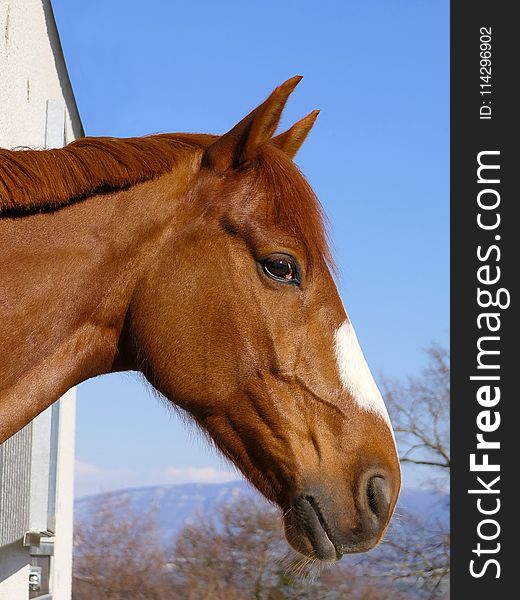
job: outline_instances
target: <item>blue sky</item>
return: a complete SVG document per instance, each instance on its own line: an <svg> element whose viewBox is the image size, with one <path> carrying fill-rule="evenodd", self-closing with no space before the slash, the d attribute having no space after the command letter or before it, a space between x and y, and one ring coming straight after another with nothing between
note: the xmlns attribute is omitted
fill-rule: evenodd
<svg viewBox="0 0 520 600"><path fill-rule="evenodd" d="M296 159L320 198L330 219L334 252L340 272L339 288L374 376L399 377L415 373L425 364L422 350L433 340L447 344L449 329L449 1L407 0L300 2L267 0L247 3L233 0L186 2L119 0L53 0L53 6L76 99L87 135L131 136L167 131L225 132L287 78L298 73L305 76L287 105L281 126L285 128L315 108L321 109L317 124ZM77 494L123 486L193 480L216 481L232 477L227 467L195 432L161 404L134 375L107 376L80 385L78 393L77 442Z"/></svg>

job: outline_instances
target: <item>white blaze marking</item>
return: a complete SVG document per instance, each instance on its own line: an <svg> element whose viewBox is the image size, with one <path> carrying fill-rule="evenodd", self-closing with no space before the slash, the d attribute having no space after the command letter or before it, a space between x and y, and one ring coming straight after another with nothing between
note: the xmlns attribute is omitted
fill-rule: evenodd
<svg viewBox="0 0 520 600"><path fill-rule="evenodd" d="M380 415L392 429L389 416L381 394L373 378L361 349L354 330L350 322L346 320L337 330L335 336L335 352L341 381L343 385L349 392L358 405L366 410Z"/></svg>

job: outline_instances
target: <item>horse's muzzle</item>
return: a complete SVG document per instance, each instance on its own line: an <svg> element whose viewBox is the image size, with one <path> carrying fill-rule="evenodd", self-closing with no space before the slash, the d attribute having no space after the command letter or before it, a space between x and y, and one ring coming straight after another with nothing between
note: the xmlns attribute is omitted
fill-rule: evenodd
<svg viewBox="0 0 520 600"><path fill-rule="evenodd" d="M289 543L302 554L324 561L337 561L346 553L364 552L374 547L380 540L388 523L395 500L392 496L392 488L384 474L370 473L360 478L358 489L350 505L348 519L338 508L337 501L332 501L330 491L320 486L307 487L294 501L290 512L286 520L286 532Z"/></svg>

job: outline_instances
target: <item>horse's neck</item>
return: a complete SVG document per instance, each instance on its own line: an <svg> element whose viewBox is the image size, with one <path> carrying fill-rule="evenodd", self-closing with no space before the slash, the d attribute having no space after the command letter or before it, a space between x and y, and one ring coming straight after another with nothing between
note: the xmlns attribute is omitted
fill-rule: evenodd
<svg viewBox="0 0 520 600"><path fill-rule="evenodd" d="M3 358L0 364L0 441L20 428L74 385L85 379L112 370L120 333L133 290L143 271L152 260L176 213L175 196L182 193L182 183L174 173L115 194L93 197L53 213L0 221L0 271L2 278L0 297L0 353Z"/></svg>

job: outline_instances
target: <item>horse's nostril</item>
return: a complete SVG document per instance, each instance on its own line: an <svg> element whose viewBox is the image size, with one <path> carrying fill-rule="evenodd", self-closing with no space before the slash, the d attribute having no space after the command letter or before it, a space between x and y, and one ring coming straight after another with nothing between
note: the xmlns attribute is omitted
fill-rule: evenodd
<svg viewBox="0 0 520 600"><path fill-rule="evenodd" d="M383 477L379 476L374 476L368 480L366 493L368 506L371 512L380 520L386 518L389 509L390 499L390 492L389 485Z"/></svg>

